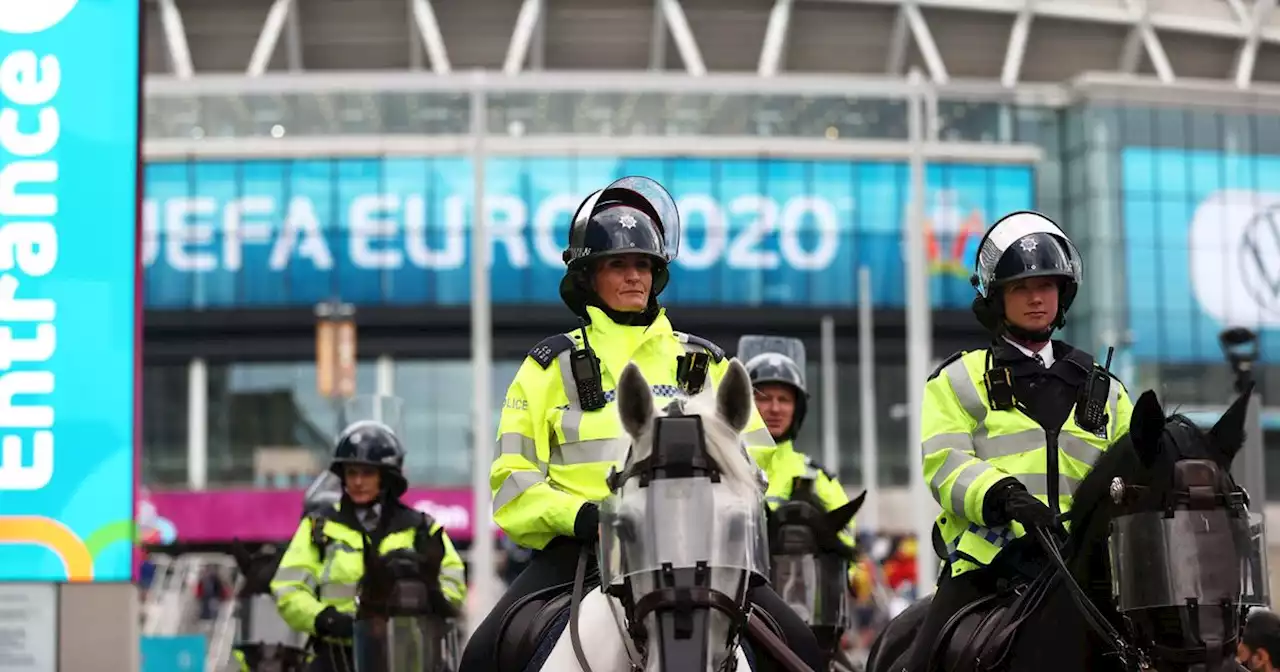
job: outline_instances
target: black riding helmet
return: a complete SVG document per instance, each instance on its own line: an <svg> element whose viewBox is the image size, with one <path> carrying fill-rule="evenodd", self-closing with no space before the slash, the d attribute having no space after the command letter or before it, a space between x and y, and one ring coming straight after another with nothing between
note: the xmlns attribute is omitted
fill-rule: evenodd
<svg viewBox="0 0 1280 672"><path fill-rule="evenodd" d="M592 291L590 275L596 262L607 257L622 254L644 254L653 260L653 276L648 307L643 314L651 319L658 312L657 298L669 281L668 264L678 255L679 219L674 202L667 191L655 181L644 177L626 177L587 197L576 211L569 230L567 247L561 257L568 267L560 285L560 297L572 311L585 319L587 305L596 305L615 317Z"/></svg>
<svg viewBox="0 0 1280 672"><path fill-rule="evenodd" d="M794 414L790 425L780 438L791 441L799 431L806 414L809 395L803 370L791 357L780 353L768 352L753 356L745 365L753 387L757 389L760 384L774 383L788 385L795 390L796 396Z"/></svg>
<svg viewBox="0 0 1280 672"><path fill-rule="evenodd" d="M339 437L329 470L339 477L343 477L342 465L359 464L377 467L382 475L382 490L391 499L399 498L407 489L407 481L402 473L405 451L398 437L387 425L374 421L359 421L348 426Z"/></svg>
<svg viewBox="0 0 1280 672"><path fill-rule="evenodd" d="M1066 315L1077 295L1082 276L1082 263L1078 250L1057 224L1042 214L1031 211L1019 211L1007 215L998 221L986 232L979 245L971 282L978 294L971 307L981 324L994 334L1006 331L1018 337L1039 341L1048 339L1054 329L1065 327ZM1034 277L1051 277L1059 279L1058 313L1049 330L1039 333L1032 333L1006 322L1001 292L1004 285L1014 281Z"/></svg>

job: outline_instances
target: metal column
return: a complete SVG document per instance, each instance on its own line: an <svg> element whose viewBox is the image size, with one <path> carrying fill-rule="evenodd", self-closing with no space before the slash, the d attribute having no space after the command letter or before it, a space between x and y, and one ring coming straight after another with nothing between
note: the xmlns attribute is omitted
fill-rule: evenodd
<svg viewBox="0 0 1280 672"><path fill-rule="evenodd" d="M840 474L838 443L838 422L837 383L838 366L835 354L835 339L834 318L830 315L824 315L820 323L821 342L820 347L821 352L822 426L823 465L834 474Z"/></svg>
<svg viewBox="0 0 1280 672"><path fill-rule="evenodd" d="M936 581L937 559L929 552L933 522L933 501L924 480L921 446L921 411L924 387L932 358L931 307L923 216L926 210L925 117L925 101L926 89L919 69L913 69L909 78L913 86L908 99L911 194L908 215L904 223L904 242L907 265L906 289L908 422L907 445L914 528L921 551L917 553L918 595L931 593Z"/></svg>
<svg viewBox="0 0 1280 672"><path fill-rule="evenodd" d="M865 266L861 266L858 275L859 372L860 384L860 428L862 485L867 494L869 504L860 514L860 528L874 532L879 530L878 511L880 505L878 483L878 427L875 404L874 341L872 296L870 270Z"/></svg>
<svg viewBox="0 0 1280 672"><path fill-rule="evenodd" d="M468 606L468 630L473 631L496 600L496 588L492 509L488 477L493 455L494 433L491 424L493 411L490 394L492 357L491 306L489 267L489 231L485 201L485 177L487 121L487 98L483 85L486 77L482 71L475 71L471 99L471 118L473 179L472 230L470 261L471 303L472 389L472 437L473 441L472 488L473 500L470 587L471 596Z"/></svg>

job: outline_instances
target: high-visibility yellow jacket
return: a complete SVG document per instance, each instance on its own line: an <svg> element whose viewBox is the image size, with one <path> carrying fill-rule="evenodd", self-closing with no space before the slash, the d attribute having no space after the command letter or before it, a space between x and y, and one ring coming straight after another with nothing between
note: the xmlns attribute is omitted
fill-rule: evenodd
<svg viewBox="0 0 1280 672"><path fill-rule="evenodd" d="M791 498L794 479L800 477L814 479L814 492L829 512L850 502L848 495L835 476L819 466L809 456L795 450L792 440L786 440L771 448L755 448L750 451L768 478L767 502L771 509ZM855 521L851 520L838 537L852 548L856 543ZM857 571L857 565L851 563L849 572L851 581Z"/></svg>
<svg viewBox="0 0 1280 672"><path fill-rule="evenodd" d="M988 351L975 349L951 358L925 385L921 416L923 471L931 492L943 510L936 520L955 576L989 564L1010 541L1025 534L1022 525L1016 522L989 527L983 517L983 505L988 490L999 480L1013 475L1035 496L1049 505L1049 432L1020 409L992 410L984 381ZM1074 408L1056 438L1058 505L1063 514L1071 509L1074 491L1103 451L1128 432L1132 404L1122 383L1111 377L1108 395L1108 421L1104 430L1097 435L1076 425Z"/></svg>
<svg viewBox="0 0 1280 672"><path fill-rule="evenodd" d="M284 554L270 586L281 616L294 631L315 635L315 618L325 607L332 606L338 611L353 614L358 583L364 574L364 531L339 521L339 504L333 508L303 519ZM439 529L445 548L445 555L441 567L440 588L451 604L461 608L466 596L464 565L451 541L438 522L425 514L401 505L383 513L392 517L387 526L387 533L377 546L380 556L401 549L413 550L418 529L425 526L425 534L434 535ZM323 521L319 536L314 534L313 518ZM323 553L316 545L323 540Z"/></svg>
<svg viewBox="0 0 1280 672"><path fill-rule="evenodd" d="M572 352L583 347L582 336L577 330L545 339L531 350L507 391L498 430L498 457L492 464L490 476L495 522L516 544L539 550L556 536L572 536L576 515L585 503L603 500L610 492L605 482L610 468L623 458L628 444L616 413L614 394L617 378L629 362L637 364L659 401L684 397L676 377L677 359L688 351L711 354L707 385L716 385L729 366L722 349L700 338L674 331L663 310L648 327L619 325L596 307L589 307L588 343L600 362L606 406L593 411L582 411L569 362ZM755 413L744 434L748 449L772 448L773 442L759 413Z"/></svg>

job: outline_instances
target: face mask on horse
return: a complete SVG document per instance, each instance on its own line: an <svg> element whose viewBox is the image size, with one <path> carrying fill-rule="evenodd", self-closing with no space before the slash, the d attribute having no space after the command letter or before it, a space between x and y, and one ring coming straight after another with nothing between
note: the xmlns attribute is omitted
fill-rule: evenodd
<svg viewBox="0 0 1280 672"><path fill-rule="evenodd" d="M1106 451L1076 491L1066 558L1051 533L1033 530L1048 561L1041 577L1006 594L986 597L955 615L936 642L916 643L932 647L931 670L986 672L998 670L1157 670L1164 672L1239 670L1233 656L1247 607L1268 601L1261 516L1249 514L1246 494L1231 478L1230 465L1242 445L1249 390L1240 396L1212 428L1205 432L1180 415L1166 417L1153 392L1147 390L1134 406L1129 435ZM914 633L929 609L929 599L918 602L892 622L875 642L867 669L873 672L897 672L911 655Z"/></svg>

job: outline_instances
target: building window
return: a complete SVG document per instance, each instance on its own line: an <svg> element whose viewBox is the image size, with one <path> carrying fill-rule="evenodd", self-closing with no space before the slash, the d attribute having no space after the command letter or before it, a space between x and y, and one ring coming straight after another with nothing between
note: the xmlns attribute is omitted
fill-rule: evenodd
<svg viewBox="0 0 1280 672"><path fill-rule="evenodd" d="M187 484L188 451L188 367L183 365L151 365L143 367L142 412L142 443L143 449L142 472L143 483L148 486L165 487L183 487Z"/></svg>
<svg viewBox="0 0 1280 672"><path fill-rule="evenodd" d="M209 363L208 368L208 475L210 486L305 487L314 475L327 465L339 427L341 403L321 397L317 392L314 361L259 363ZM357 367L357 393L372 394L376 390L375 369L373 362L360 362ZM312 460L299 459L300 454L311 454Z"/></svg>

